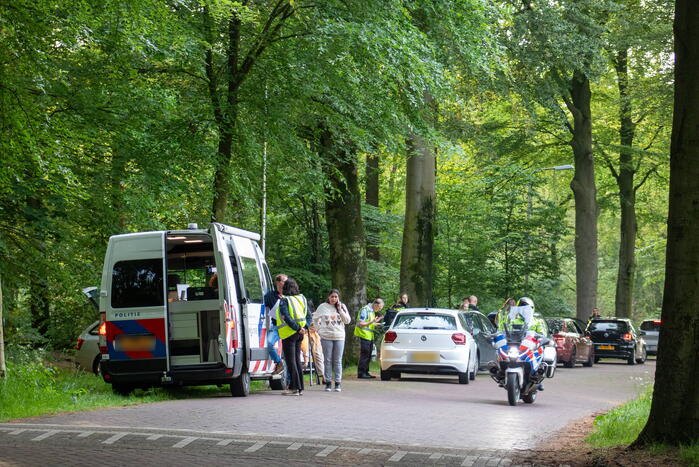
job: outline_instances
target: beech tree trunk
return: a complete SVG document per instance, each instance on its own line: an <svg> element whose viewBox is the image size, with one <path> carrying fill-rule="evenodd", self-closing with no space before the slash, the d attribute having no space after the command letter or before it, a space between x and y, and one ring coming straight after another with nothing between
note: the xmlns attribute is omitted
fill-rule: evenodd
<svg viewBox="0 0 699 467"><path fill-rule="evenodd" d="M2 279L0 275L0 378L5 377L6 373L6 367L4 347L4 332L3 309L3 302L2 283Z"/></svg>
<svg viewBox="0 0 699 467"><path fill-rule="evenodd" d="M618 51L615 65L617 76L620 101L620 113L619 117L620 125L619 134L620 138L619 167L618 173L614 173L619 191L620 211L621 215L620 226L619 264L617 278L615 304L615 314L619 317L631 318L633 309L633 289L636 267L635 248L637 229L637 223L635 207L635 198L634 178L636 171L634 167L632 149L635 133L635 125L632 120L632 110L628 88L628 49Z"/></svg>
<svg viewBox="0 0 699 467"><path fill-rule="evenodd" d="M433 305L433 254L435 211L435 174L436 160L435 151L431 144L422 137L410 132L407 142L406 204L400 268L400 292L409 294L410 305L418 307Z"/></svg>
<svg viewBox="0 0 699 467"><path fill-rule="evenodd" d="M662 309L660 339L665 344L659 347L652 404L648 421L635 443L636 447L653 443L688 444L699 441L699 335L699 224L699 9L693 0L677 0L674 23L675 45L675 89L670 161L670 188L666 264L666 276Z"/></svg>
<svg viewBox="0 0 699 467"><path fill-rule="evenodd" d="M366 154L366 191L365 200L366 204L379 208L379 175L380 173L379 158L376 154ZM368 240L367 243L367 258L376 261L380 260L379 246Z"/></svg>
<svg viewBox="0 0 699 467"><path fill-rule="evenodd" d="M367 267L366 260L366 241L361 212L362 197L360 192L357 166L358 158L354 145L346 141L342 141L326 127L320 134L320 150L324 164L324 170L329 182L326 188L326 204L325 213L328 233L332 286L341 291L341 301L345 303L354 322L361 307L367 303L366 290ZM345 360L354 359L358 354L358 342L352 332L346 332Z"/></svg>
<svg viewBox="0 0 699 467"><path fill-rule="evenodd" d="M576 290L576 317L586 321L596 304L598 273L596 188L592 144L592 132L590 102L591 98L590 84L588 78L577 70L570 82L570 99L566 99L566 104L573 118L571 146L574 156L575 173L571 185L575 201L575 216Z"/></svg>

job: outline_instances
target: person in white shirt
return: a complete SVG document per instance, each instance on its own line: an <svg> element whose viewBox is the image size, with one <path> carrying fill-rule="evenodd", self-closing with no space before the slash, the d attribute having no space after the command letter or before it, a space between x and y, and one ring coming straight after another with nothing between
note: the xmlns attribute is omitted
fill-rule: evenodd
<svg viewBox="0 0 699 467"><path fill-rule="evenodd" d="M333 288L328 294L326 301L318 306L313 315L313 326L320 336L324 357L324 369L325 391L331 391L333 380L335 384L334 391L341 392L342 362L345 340L345 325L350 323L351 318L345 305L340 302L340 292Z"/></svg>

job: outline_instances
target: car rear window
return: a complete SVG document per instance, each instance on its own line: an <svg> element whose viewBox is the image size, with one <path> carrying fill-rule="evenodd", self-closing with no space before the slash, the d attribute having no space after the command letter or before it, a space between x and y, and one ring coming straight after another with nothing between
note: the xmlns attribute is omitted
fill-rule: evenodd
<svg viewBox="0 0 699 467"><path fill-rule="evenodd" d="M551 332L555 334L560 333L562 328L563 322L563 320L559 319L547 319L546 322Z"/></svg>
<svg viewBox="0 0 699 467"><path fill-rule="evenodd" d="M427 314L407 313L398 316L394 324L393 329L436 330L456 330L456 321L454 316L441 314Z"/></svg>
<svg viewBox="0 0 699 467"><path fill-rule="evenodd" d="M628 326L626 322L620 321L593 321L590 326L590 331L614 331L627 332Z"/></svg>
<svg viewBox="0 0 699 467"><path fill-rule="evenodd" d="M644 331L660 331L661 322L657 321L645 321L641 324L640 329Z"/></svg>

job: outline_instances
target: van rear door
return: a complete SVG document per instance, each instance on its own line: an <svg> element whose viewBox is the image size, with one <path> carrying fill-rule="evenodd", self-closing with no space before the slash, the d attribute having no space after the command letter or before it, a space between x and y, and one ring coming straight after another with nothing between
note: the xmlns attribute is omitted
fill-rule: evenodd
<svg viewBox="0 0 699 467"><path fill-rule="evenodd" d="M164 232L145 232L141 233L114 236L110 238L103 274L101 297L101 309L105 310L106 336L110 373L116 374L121 373L162 372L169 370L167 341L165 269L164 252Z"/></svg>

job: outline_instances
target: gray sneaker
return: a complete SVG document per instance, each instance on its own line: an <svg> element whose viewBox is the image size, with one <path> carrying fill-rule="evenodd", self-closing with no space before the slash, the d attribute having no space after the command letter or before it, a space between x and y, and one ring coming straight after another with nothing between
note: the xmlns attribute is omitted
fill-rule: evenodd
<svg viewBox="0 0 699 467"><path fill-rule="evenodd" d="M335 383L334 391L337 392L341 392L342 390L341 384L339 383ZM328 390L330 389L325 389Z"/></svg>

